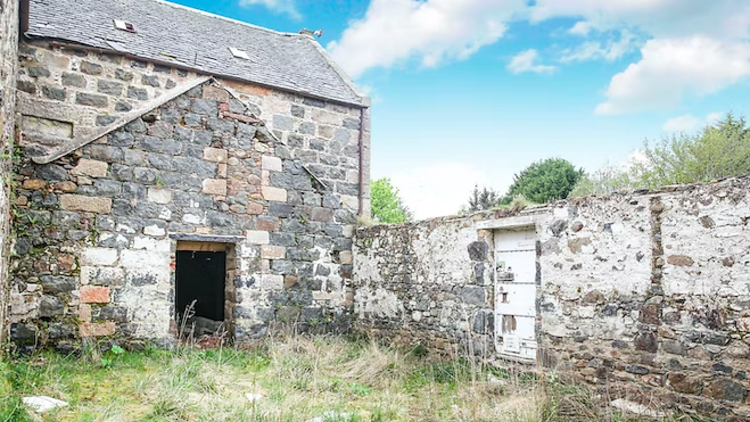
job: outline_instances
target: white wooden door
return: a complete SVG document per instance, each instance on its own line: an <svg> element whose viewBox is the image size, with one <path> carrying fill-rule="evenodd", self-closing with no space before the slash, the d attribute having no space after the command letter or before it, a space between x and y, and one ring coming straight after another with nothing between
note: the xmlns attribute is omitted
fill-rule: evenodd
<svg viewBox="0 0 750 422"><path fill-rule="evenodd" d="M536 360L537 346L535 327L536 319L536 298L537 294L536 275L537 270L536 259L536 232L532 228L524 230L500 230L495 232L495 342L497 354L523 360Z"/></svg>

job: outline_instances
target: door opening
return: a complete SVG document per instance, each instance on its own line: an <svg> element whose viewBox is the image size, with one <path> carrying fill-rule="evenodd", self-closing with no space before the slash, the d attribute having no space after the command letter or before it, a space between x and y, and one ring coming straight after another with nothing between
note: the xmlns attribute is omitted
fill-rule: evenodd
<svg viewBox="0 0 750 422"><path fill-rule="evenodd" d="M537 350L536 327L537 266L536 237L535 229L531 227L517 230L496 230L495 235L495 336L496 350L502 356L525 361L536 360Z"/></svg>
<svg viewBox="0 0 750 422"><path fill-rule="evenodd" d="M178 321L187 333L183 332L182 335L193 334L197 336L206 335L215 335L223 329L230 329L226 326L227 306L227 263L228 253L226 245L194 242L178 242L176 254L175 287L175 302Z"/></svg>

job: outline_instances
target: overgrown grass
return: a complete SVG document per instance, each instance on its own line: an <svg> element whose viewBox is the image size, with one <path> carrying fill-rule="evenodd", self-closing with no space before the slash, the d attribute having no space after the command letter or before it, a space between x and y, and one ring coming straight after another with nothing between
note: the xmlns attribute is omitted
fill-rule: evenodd
<svg viewBox="0 0 750 422"><path fill-rule="evenodd" d="M463 359L442 360L365 341L353 342L334 337L297 337L270 339L251 350L222 349L204 350L181 348L172 350L150 349L139 352L100 353L97 345L91 345L79 356L62 356L49 352L0 364L0 422L19 421L141 421L160 422L183 421L295 421L349 422L422 421L551 422L571 420L619 422L629 420L600 406L585 390L557 385L528 372L510 371ZM28 395L44 395L67 401L70 405L39 417L32 417L22 406L20 398ZM247 394L261 394L263 399L248 401Z"/></svg>

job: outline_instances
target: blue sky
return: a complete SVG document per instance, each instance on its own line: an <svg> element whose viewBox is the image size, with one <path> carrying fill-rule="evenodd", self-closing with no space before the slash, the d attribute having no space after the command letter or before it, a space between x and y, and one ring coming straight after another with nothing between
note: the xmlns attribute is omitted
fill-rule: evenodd
<svg viewBox="0 0 750 422"><path fill-rule="evenodd" d="M296 32L303 28L326 31L319 41L372 98L372 178L391 177L418 218L456 213L476 182L504 192L515 174L535 160L558 156L588 170L625 161L648 139L657 139L668 131L693 131L728 111L747 114L750 89L750 0L697 0L459 0L177 0L182 4L281 31Z"/></svg>

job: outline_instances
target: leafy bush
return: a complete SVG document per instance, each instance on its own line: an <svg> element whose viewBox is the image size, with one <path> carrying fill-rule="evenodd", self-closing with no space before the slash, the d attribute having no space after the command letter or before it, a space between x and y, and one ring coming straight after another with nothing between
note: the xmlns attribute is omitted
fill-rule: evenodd
<svg viewBox="0 0 750 422"><path fill-rule="evenodd" d="M379 222L384 223L402 223L411 220L412 216L411 213L400 198L398 189L390 183L390 179L386 178L381 178L371 183L371 209L372 217Z"/></svg>
<svg viewBox="0 0 750 422"><path fill-rule="evenodd" d="M542 204L555 200L567 198L572 189L584 174L583 169L576 169L569 161L559 158L552 158L533 163L514 177L514 181L502 202L505 206L510 204L514 198L520 195L530 202Z"/></svg>
<svg viewBox="0 0 750 422"><path fill-rule="evenodd" d="M644 188L656 189L666 185L706 182L727 177L750 174L750 130L744 117L736 118L729 112L724 119L713 125L708 125L694 134L680 133L666 135L657 143L646 141L642 150L643 158L635 161L623 168L607 167L582 177L571 192L571 196L581 196L606 194L621 190L630 190Z"/></svg>

